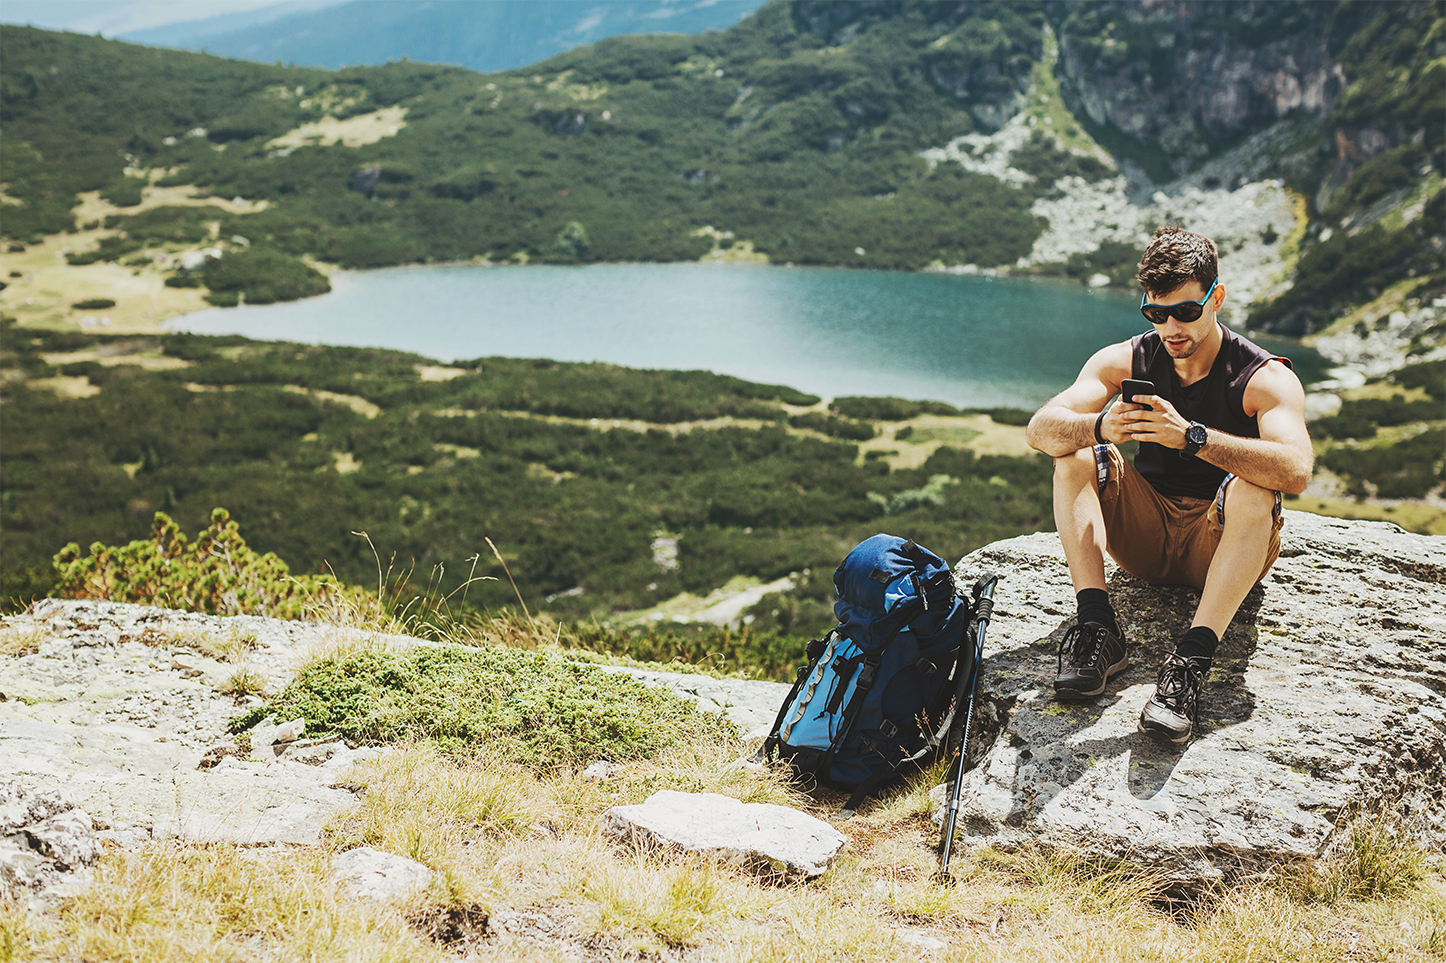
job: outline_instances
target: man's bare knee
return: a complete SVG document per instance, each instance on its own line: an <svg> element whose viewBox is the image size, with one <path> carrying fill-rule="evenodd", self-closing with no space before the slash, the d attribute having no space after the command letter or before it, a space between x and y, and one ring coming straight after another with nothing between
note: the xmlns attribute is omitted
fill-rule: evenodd
<svg viewBox="0 0 1446 963"><path fill-rule="evenodd" d="M1058 480L1071 479L1092 480L1095 476L1095 462L1093 448L1087 447L1066 455L1053 458L1055 475Z"/></svg>
<svg viewBox="0 0 1446 963"><path fill-rule="evenodd" d="M1237 477L1231 479L1226 491L1224 513L1224 523L1228 528L1243 524L1248 526L1268 525L1272 518L1275 507L1275 492Z"/></svg>

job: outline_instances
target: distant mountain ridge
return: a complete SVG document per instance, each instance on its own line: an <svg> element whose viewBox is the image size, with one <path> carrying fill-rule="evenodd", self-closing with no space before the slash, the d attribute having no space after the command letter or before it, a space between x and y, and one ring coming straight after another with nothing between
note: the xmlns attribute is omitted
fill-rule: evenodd
<svg viewBox="0 0 1446 963"><path fill-rule="evenodd" d="M397 60L456 65L484 72L516 69L579 46L620 34L695 33L731 26L760 6L764 0L609 0L593 3L574 0L450 0L441 3L412 0L354 0L348 3L293 14L237 28L206 29L208 21L175 24L121 35L118 39L144 44L202 51L217 55L271 63L280 62L334 69L354 65L378 65Z"/></svg>

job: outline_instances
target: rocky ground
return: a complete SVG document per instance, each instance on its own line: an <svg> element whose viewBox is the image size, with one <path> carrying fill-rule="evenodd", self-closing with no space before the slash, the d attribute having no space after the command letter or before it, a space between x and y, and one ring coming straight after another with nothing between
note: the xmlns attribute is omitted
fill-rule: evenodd
<svg viewBox="0 0 1446 963"><path fill-rule="evenodd" d="M1179 750L1165 750L1135 732L1135 719L1152 689L1156 667L1187 623L1196 595L1186 589L1153 587L1113 571L1111 586L1132 650L1133 663L1095 704L1064 705L1051 696L1056 648L1074 610L1057 535L1043 533L995 543L964 558L957 569L965 585L987 568L1001 574L971 755L981 761L968 775L959 829L962 847L1042 845L1156 865L1188 888L1327 849L1342 818L1361 808L1401 812L1419 841L1439 850L1446 838L1446 656L1446 537L1412 535L1388 523L1344 521L1289 511L1280 560L1228 630L1212 672L1198 738ZM277 691L304 659L359 634L319 623L219 617L115 603L45 600L4 625L0 680L0 891L61 895L81 885L103 846L134 848L156 839L255 846L315 846L327 821L356 805L347 769L370 753L276 719L239 738L227 732L228 720L257 703L256 688ZM771 722L787 686L616 667L695 699L755 735ZM392 645L426 644L385 636Z"/></svg>
<svg viewBox="0 0 1446 963"><path fill-rule="evenodd" d="M106 843L130 848L154 839L253 846L317 844L327 820L355 806L354 787L345 777L351 764L377 752L328 739L310 739L288 720L257 726L240 739L226 731L229 720L262 701L257 694L232 694L236 688L279 692L304 659L363 634L332 625L251 617L227 618L119 603L46 600L6 623L5 641L23 653L0 662L0 891L68 889ZM770 724L788 686L611 666L694 699L706 710L724 712L746 732ZM399 646L421 644L405 637L367 635Z"/></svg>
<svg viewBox="0 0 1446 963"><path fill-rule="evenodd" d="M1075 176L1060 178L1051 194L1035 201L1030 212L1047 220L1049 225L1016 268L1064 264L1072 255L1093 253L1105 242L1119 242L1143 248L1156 226L1169 223L1184 224L1217 240L1223 277L1228 278L1227 322L1242 329L1248 319L1248 304L1278 295L1288 287L1287 238L1305 223L1298 223L1297 201L1281 180L1260 178L1268 152L1290 137L1290 127L1282 124L1256 135L1236 149L1169 184L1158 187L1122 168L1118 175L1091 182ZM919 155L933 164L948 160L1015 186L1035 179L1010 164L1011 155L1026 143L1033 129L1030 115L1020 114L992 135L969 134Z"/></svg>

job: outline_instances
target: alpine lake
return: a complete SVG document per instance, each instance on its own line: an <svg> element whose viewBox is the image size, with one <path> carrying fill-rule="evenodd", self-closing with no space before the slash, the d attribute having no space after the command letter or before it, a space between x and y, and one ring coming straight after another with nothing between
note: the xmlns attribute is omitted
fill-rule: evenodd
<svg viewBox="0 0 1446 963"><path fill-rule="evenodd" d="M1109 288L1091 289L1074 282L942 273L908 273L829 268L687 263L512 266L462 265L422 266L333 274L331 294L294 302L210 309L183 316L168 325L174 330L319 344L394 348L448 363L489 356L611 363L634 368L703 369L768 384L784 384L819 396L884 395L944 401L959 407L1035 407L1070 383L1091 352L1150 327L1137 310L1138 294ZM1322 380L1330 363L1293 340L1250 335L1253 341L1291 359L1303 382Z"/></svg>

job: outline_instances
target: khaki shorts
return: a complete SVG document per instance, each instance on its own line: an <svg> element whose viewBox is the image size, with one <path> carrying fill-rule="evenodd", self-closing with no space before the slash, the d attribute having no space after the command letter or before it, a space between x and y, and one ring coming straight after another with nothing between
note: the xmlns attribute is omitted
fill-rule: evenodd
<svg viewBox="0 0 1446 963"><path fill-rule="evenodd" d="M1109 554L1128 573L1151 583L1188 585L1202 590L1223 530L1224 493L1234 475L1227 476L1214 500L1180 496L1165 496L1156 491L1113 445L1095 447L1097 471L1102 475L1107 455L1108 478L1099 490ZM1256 582L1264 578L1278 557L1283 520L1278 492L1266 559Z"/></svg>

